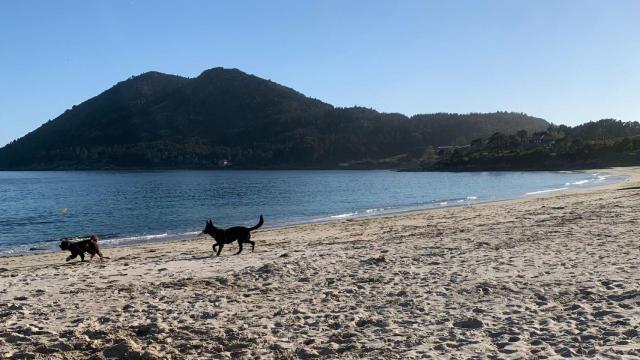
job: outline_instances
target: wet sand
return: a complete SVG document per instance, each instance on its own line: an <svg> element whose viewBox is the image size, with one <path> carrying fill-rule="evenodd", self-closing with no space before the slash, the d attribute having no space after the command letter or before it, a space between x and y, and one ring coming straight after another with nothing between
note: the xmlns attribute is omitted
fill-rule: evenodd
<svg viewBox="0 0 640 360"><path fill-rule="evenodd" d="M212 257L210 238L196 240L105 249L108 260L64 263L66 252L0 258L0 359L191 359L214 358L503 358L507 359L579 357L610 358L640 357L640 169L625 168L612 171L630 174L625 182L600 188L495 203L264 230L253 233L257 251L235 255L237 244L227 245L220 257Z"/></svg>

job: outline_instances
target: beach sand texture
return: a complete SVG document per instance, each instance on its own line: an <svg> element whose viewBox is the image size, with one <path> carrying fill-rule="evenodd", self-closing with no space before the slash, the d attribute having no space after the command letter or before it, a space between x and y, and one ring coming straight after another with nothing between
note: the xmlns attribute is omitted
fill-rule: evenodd
<svg viewBox="0 0 640 360"><path fill-rule="evenodd" d="M295 226L254 232L256 251L234 256L238 244L227 245L219 258L211 257L211 239L104 249L107 261L64 263L65 253L0 258L0 359L185 359L220 358L501 358L505 359L583 357L631 358L640 356L640 192L637 169L623 169L632 175L626 182L612 186L545 197L361 219Z"/></svg>

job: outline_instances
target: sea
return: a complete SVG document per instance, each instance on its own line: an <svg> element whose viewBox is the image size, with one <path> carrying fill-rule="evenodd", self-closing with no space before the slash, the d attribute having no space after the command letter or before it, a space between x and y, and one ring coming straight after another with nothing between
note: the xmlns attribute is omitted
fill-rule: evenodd
<svg viewBox="0 0 640 360"><path fill-rule="evenodd" d="M248 170L186 171L58 171L0 172L0 256L55 251L61 238L81 238L94 234L98 234L102 247L193 238L204 228L206 220L211 219L219 227L256 225L260 214L265 216L265 228L297 224L389 214L416 210L468 205L564 191L606 184L622 180L620 175L592 172L403 172L379 170L340 170L254 171Z"/></svg>

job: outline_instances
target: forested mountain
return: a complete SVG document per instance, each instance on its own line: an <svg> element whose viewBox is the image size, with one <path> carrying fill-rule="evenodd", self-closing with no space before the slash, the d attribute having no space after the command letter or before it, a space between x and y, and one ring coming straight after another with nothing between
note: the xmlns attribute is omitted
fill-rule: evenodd
<svg viewBox="0 0 640 360"><path fill-rule="evenodd" d="M238 168L334 168L340 165L369 163L373 167L379 159L402 156L406 159L421 156L428 146L468 144L472 139L488 136L496 132L510 134L522 129L534 132L548 127L547 121L520 113L456 114L441 113L408 117L401 114L383 113L361 107L337 108L278 84L234 69L213 68L194 78L187 78L150 71L123 81L103 93L72 108L32 132L0 149L0 169L90 169L113 168L215 168L223 160L229 160Z"/></svg>

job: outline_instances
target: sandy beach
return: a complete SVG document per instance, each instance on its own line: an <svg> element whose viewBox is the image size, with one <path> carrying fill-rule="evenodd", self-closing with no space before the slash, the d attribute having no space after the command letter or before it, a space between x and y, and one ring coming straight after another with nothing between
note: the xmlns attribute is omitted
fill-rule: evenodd
<svg viewBox="0 0 640 360"><path fill-rule="evenodd" d="M614 185L567 193L486 204L263 230L253 233L257 251L234 256L238 244L227 245L220 257L212 257L211 239L205 237L195 240L104 249L109 260L65 263L66 252L0 258L0 359L192 359L215 358L410 358L499 359L588 357L599 358L640 358L640 168L606 170L629 174L628 180Z"/></svg>

